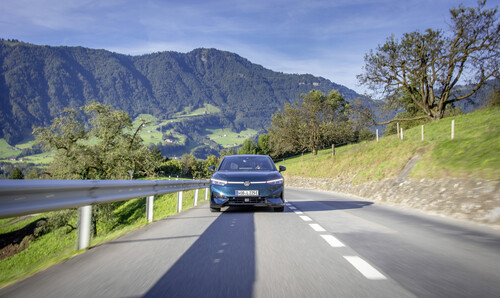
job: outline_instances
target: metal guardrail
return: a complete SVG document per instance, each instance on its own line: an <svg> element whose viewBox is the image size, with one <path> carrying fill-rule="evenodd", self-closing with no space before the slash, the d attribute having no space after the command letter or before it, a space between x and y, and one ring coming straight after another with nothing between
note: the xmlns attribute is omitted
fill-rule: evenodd
<svg viewBox="0 0 500 298"><path fill-rule="evenodd" d="M0 218L5 218L57 210L73 208L80 208L79 231L79 250L89 246L90 229L91 205L121 201L138 198L147 197L147 219L152 222L153 199L155 195L178 192L178 209L180 213L179 202L182 208L182 191L209 188L210 180L0 180ZM198 190L195 194L195 205L197 201ZM207 190L205 190L205 200L207 197Z"/></svg>

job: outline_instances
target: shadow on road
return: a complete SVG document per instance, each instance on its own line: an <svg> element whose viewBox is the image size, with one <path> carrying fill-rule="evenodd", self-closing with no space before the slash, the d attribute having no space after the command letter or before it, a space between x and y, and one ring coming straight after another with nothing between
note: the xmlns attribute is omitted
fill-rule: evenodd
<svg viewBox="0 0 500 298"><path fill-rule="evenodd" d="M234 212L223 212L205 231L200 237L182 256L155 284L145 295L145 297L252 297L255 278L255 242L253 213L246 209L236 208Z"/></svg>

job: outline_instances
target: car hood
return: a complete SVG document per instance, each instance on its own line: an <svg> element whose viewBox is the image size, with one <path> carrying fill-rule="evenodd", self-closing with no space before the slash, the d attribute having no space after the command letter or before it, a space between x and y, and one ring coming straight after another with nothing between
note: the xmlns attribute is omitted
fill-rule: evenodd
<svg viewBox="0 0 500 298"><path fill-rule="evenodd" d="M279 172L275 171L247 171L243 172L239 171L237 172L225 171L217 172L213 174L212 178L217 179L228 181L265 181L282 178L282 176Z"/></svg>

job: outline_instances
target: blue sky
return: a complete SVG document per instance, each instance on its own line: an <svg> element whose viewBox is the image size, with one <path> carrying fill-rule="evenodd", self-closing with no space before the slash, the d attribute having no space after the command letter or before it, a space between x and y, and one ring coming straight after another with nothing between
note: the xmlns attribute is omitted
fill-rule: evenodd
<svg viewBox="0 0 500 298"><path fill-rule="evenodd" d="M357 84L356 75L362 72L364 55L381 44L393 33L397 38L406 32L431 28L447 29L449 18L449 9L461 3L467 6L476 6L477 0L326 0L223 0L219 1L195 0L0 0L0 38L15 39L41 45L62 46L79 46L108 50L124 54L137 55L161 51L175 51L185 53L200 47L219 49L236 53L252 62L272 70L288 73L308 73L326 78L360 92L365 90ZM498 1L489 0L487 6L497 5Z"/></svg>

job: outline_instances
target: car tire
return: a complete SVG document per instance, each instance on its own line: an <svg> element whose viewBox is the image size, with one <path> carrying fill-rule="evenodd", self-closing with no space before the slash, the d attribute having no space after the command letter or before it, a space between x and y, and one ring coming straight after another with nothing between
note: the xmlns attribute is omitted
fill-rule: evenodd
<svg viewBox="0 0 500 298"><path fill-rule="evenodd" d="M210 211L213 212L220 212L221 208L214 208L210 207Z"/></svg>
<svg viewBox="0 0 500 298"><path fill-rule="evenodd" d="M274 210L274 212L283 212L284 211L284 207L275 207Z"/></svg>

